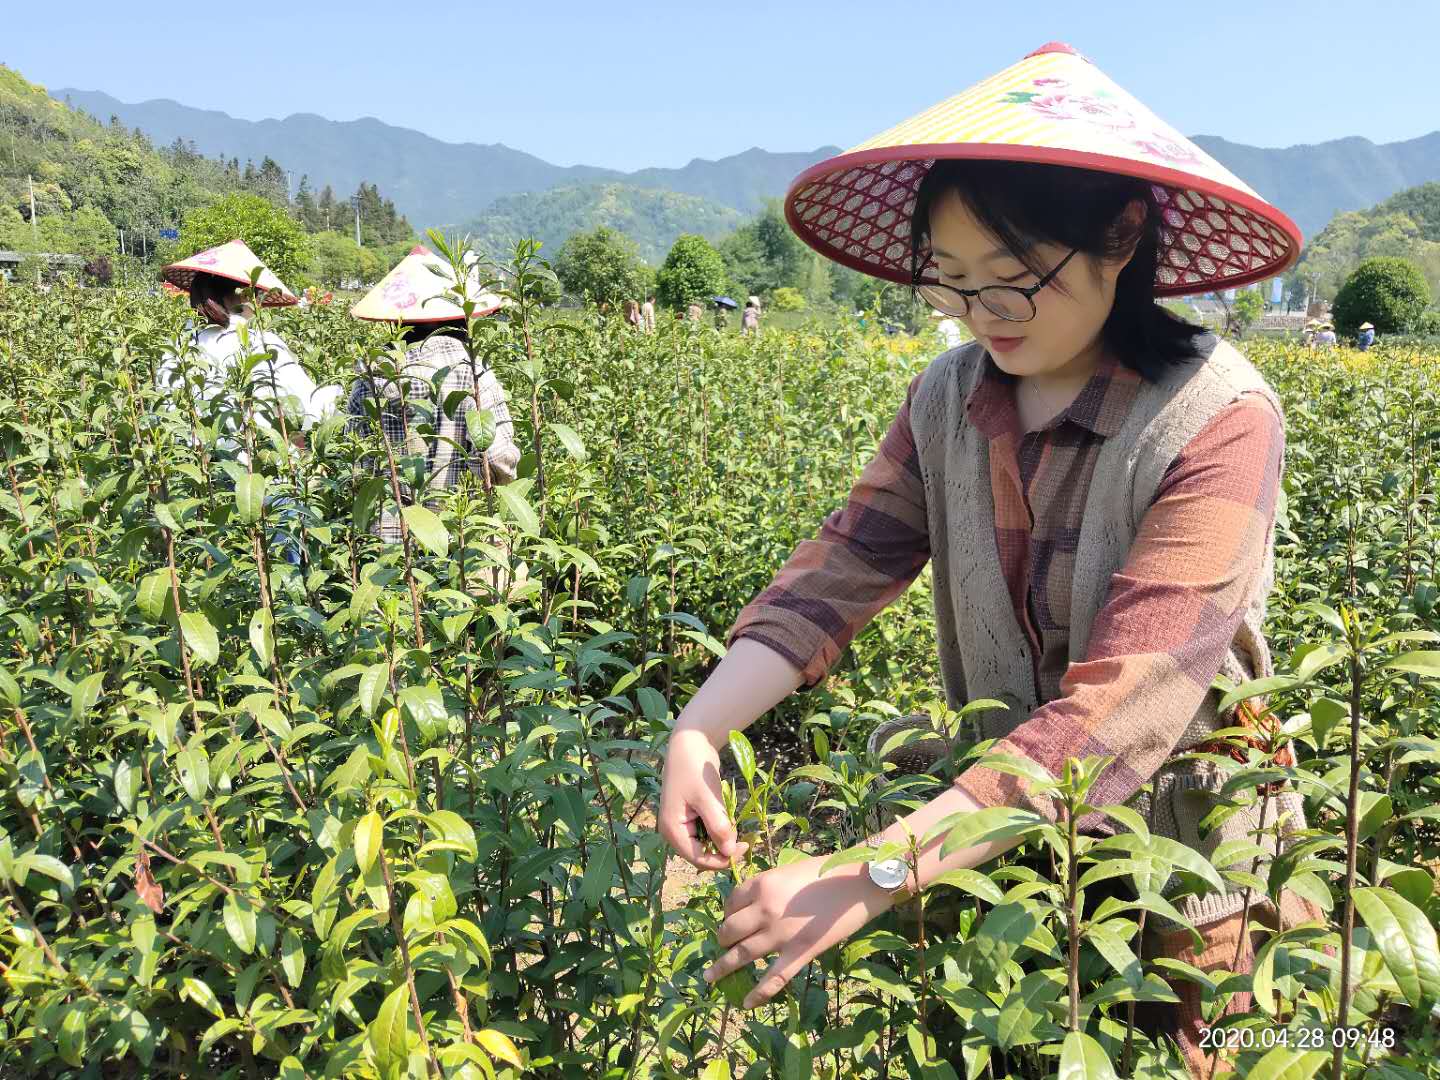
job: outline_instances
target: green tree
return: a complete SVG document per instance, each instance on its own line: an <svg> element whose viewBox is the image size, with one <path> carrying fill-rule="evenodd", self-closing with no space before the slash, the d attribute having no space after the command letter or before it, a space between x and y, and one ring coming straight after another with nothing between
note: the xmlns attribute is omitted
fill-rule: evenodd
<svg viewBox="0 0 1440 1080"><path fill-rule="evenodd" d="M657 291L662 303L677 310L696 300L705 300L726 287L727 275L725 263L718 251L700 235L688 234L678 237L657 274Z"/></svg>
<svg viewBox="0 0 1440 1080"><path fill-rule="evenodd" d="M315 197L309 186L308 175L302 175L297 191L295 201L295 213L307 231L312 233L319 232L324 226L320 220L319 211Z"/></svg>
<svg viewBox="0 0 1440 1080"><path fill-rule="evenodd" d="M361 182L350 206L340 207L350 215L345 220L353 224L354 208L358 203L362 242L367 247L376 247L399 241L411 240L415 232L403 215L398 214L392 201L381 196L376 185ZM337 229L343 227L338 221L333 224Z"/></svg>
<svg viewBox="0 0 1440 1080"><path fill-rule="evenodd" d="M1385 256L1403 257L1415 262L1426 276L1432 293L1440 292L1440 182L1432 182L1401 191L1370 209L1337 214L1307 245L1297 269L1307 279L1312 281L1319 296L1333 299L1348 276L1366 258Z"/></svg>
<svg viewBox="0 0 1440 1080"><path fill-rule="evenodd" d="M556 257L554 268L566 292L578 298L583 297L595 303L608 303L614 308L627 299L642 299L649 282L635 242L613 229L603 225L589 231L573 234L562 244Z"/></svg>
<svg viewBox="0 0 1440 1080"><path fill-rule="evenodd" d="M1332 310L1337 331L1343 335L1354 335L1362 322L1370 321L1381 334L1407 331L1418 321L1431 301L1431 290L1420 268L1408 259L1396 257L1366 259L1344 283L1336 297Z"/></svg>
<svg viewBox="0 0 1440 1080"><path fill-rule="evenodd" d="M185 216L181 229L180 248L188 253L219 245L238 238L244 240L260 259L288 285L297 282L311 259L311 243L299 224L282 210L260 196L238 191L226 196L208 206L191 211Z"/></svg>
<svg viewBox="0 0 1440 1080"><path fill-rule="evenodd" d="M1232 332L1237 336L1241 336L1265 313L1265 300L1257 289L1247 288L1241 290L1229 306L1229 322L1227 333Z"/></svg>
<svg viewBox="0 0 1440 1080"><path fill-rule="evenodd" d="M39 218L40 247L51 252L91 256L114 254L117 249L117 230L99 209L86 205L70 214Z"/></svg>
<svg viewBox="0 0 1440 1080"><path fill-rule="evenodd" d="M715 244L726 266L728 284L726 290L734 294L746 295L752 292L770 293L774 278L772 271L768 264L765 250L753 226L746 225L725 237Z"/></svg>
<svg viewBox="0 0 1440 1080"><path fill-rule="evenodd" d="M803 243L786 222L780 200L770 198L758 216L722 240L717 247L725 261L731 292L772 296L775 290L784 287L796 288L812 301L828 297L830 286L828 267L816 264L820 257Z"/></svg>
<svg viewBox="0 0 1440 1080"><path fill-rule="evenodd" d="M332 187L328 183L322 190L317 202L316 213L317 231L321 231L344 228L344 222L342 215L343 205L337 203Z"/></svg>
<svg viewBox="0 0 1440 1080"><path fill-rule="evenodd" d="M313 256L310 268L312 276L321 284L329 288L340 288L362 277L361 251L352 238L336 231L321 231L312 237Z"/></svg>
<svg viewBox="0 0 1440 1080"><path fill-rule="evenodd" d="M799 290L789 287L780 287L774 291L771 297L771 305L775 311L800 311L806 308L806 298Z"/></svg>

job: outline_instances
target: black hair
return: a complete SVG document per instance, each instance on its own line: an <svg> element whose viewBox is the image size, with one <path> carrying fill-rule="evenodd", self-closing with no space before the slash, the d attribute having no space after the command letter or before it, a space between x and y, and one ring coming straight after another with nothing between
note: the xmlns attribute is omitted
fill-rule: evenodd
<svg viewBox="0 0 1440 1080"><path fill-rule="evenodd" d="M230 315L227 303L241 286L235 281L205 272L195 271L189 287L189 299L191 307L210 322L223 328L229 328Z"/></svg>
<svg viewBox="0 0 1440 1080"><path fill-rule="evenodd" d="M432 336L449 336L464 340L467 335L466 321L462 318L443 320L433 322L404 324L404 341L408 344L417 344Z"/></svg>
<svg viewBox="0 0 1440 1080"><path fill-rule="evenodd" d="M1113 306L1100 332L1103 340L1124 364L1152 382L1171 366L1200 358L1196 339L1208 331L1174 315L1155 301L1155 278L1159 255L1161 222L1160 209L1150 183L1143 179L1065 166L1000 161L945 159L936 162L919 186L911 221L911 281L917 285L930 253L930 210L944 191L955 191L980 224L1031 271L1041 277L1049 268L1035 263L1035 246L1050 242L1101 259L1114 259L1133 249L1133 254L1117 277ZM1135 201L1145 208L1140 222L1126 222L1123 212Z"/></svg>

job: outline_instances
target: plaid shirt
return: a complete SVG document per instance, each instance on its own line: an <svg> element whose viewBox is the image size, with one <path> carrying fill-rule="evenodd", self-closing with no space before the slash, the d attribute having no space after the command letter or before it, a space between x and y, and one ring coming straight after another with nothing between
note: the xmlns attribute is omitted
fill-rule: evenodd
<svg viewBox="0 0 1440 1080"><path fill-rule="evenodd" d="M349 430L364 434L372 430L366 402L378 398L381 403L380 422L383 435L398 454L424 455L429 492L454 489L466 467L483 477L487 460L492 481L500 485L514 480L521 452L516 444L505 391L491 369L475 372L461 342L451 336L437 335L407 350L401 379L374 384L362 375L352 387L347 406ZM477 408L493 413L496 436L487 451L476 453L469 436L465 416ZM401 538L399 514L388 506L378 519L376 531L385 541L399 543ZM466 394L455 408L453 417L445 415L444 403L455 390ZM434 435L420 435L416 425L433 425ZM433 380L444 371L437 394ZM405 382L403 408L400 382Z"/></svg>
<svg viewBox="0 0 1440 1080"><path fill-rule="evenodd" d="M1103 361L1070 406L1036 432L1021 430L1012 381L987 358L985 375L966 403L966 417L989 441L996 547L1016 619L1030 640L1040 708L995 748L1039 761L1057 776L1066 757L1114 754L1122 767L1106 771L1089 798L1092 803L1121 803L1163 763L1180 732L1174 727L1194 715L1231 644L1271 536L1285 440L1280 418L1263 397L1248 393L1216 415L1171 462L1123 566L1095 620L1083 663L1068 660L1071 582L1081 521L1099 448L1119 431L1139 387L1139 375L1113 361ZM755 638L803 670L806 690L818 684L854 635L913 581L931 555L925 497L909 416L918 376L878 450L852 491L846 507L827 517L816 540L803 542L767 588L741 612L727 639ZM1200 926L1203 945L1194 950L1188 932L1147 934L1146 955L1176 958L1210 971L1245 973L1254 967L1243 913ZM1202 1077L1204 1019L1197 985L1167 974L1182 1003L1164 1012L1163 1023L1179 1043L1192 1075ZM955 780L980 806L1025 804L1017 778L975 765ZM1283 890L1278 918L1282 929L1324 915L1312 902ZM1248 995L1239 995L1228 1011L1248 1008ZM1144 684L1160 688L1142 697L1129 691ZM1229 750L1206 743L1192 749Z"/></svg>
<svg viewBox="0 0 1440 1080"><path fill-rule="evenodd" d="M1181 732L1155 720L1193 717L1228 651L1270 538L1284 442L1280 418L1260 395L1245 395L1216 415L1172 462L1092 629L1084 662L1069 663L1070 600L1075 550L1099 447L1119 430L1139 387L1139 375L1113 360L1103 361L1071 405L1036 432L1021 431L1012 383L987 357L985 374L966 404L967 419L989 439L996 547L1016 618L1031 642L1040 708L996 748L1041 762L1057 774L1066 757L1114 753L1118 765L1102 802L1123 802L1164 762ZM842 509L827 517L816 540L802 542L766 589L741 611L726 640L754 637L802 670L806 690L818 684L856 633L909 586L931 556L924 492L909 417L917 376L903 406ZM1016 778L975 766L956 780L982 806L1017 802ZM1126 690L1139 684L1161 688L1139 700Z"/></svg>

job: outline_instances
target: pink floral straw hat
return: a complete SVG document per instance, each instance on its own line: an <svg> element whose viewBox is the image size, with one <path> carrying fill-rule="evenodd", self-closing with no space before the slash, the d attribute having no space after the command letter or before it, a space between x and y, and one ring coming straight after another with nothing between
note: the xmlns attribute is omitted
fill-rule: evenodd
<svg viewBox="0 0 1440 1080"><path fill-rule="evenodd" d="M1163 221L1155 293L1161 297L1200 293L1275 277L1296 261L1303 236L1291 219L1136 100L1068 45L1049 43L999 73L839 155L808 168L792 183L785 200L787 221L807 244L838 263L883 279L911 285L910 224L918 187L932 164L941 158L980 159L1065 165L1151 180ZM927 249L921 249L921 282L939 280Z"/></svg>
<svg viewBox="0 0 1440 1080"><path fill-rule="evenodd" d="M196 273L206 273L249 286L252 269L260 268L256 289L264 294L260 305L272 307L295 305L300 301L242 240L237 239L200 252L188 258L164 267L162 279L179 289L188 291Z"/></svg>
<svg viewBox="0 0 1440 1080"><path fill-rule="evenodd" d="M418 244L359 301L351 309L351 315L362 320L426 324L465 318L464 311L450 294L456 283L452 266L423 245ZM483 291L478 270L472 267L469 276L469 299L476 304L475 315L489 315L503 306L499 295Z"/></svg>

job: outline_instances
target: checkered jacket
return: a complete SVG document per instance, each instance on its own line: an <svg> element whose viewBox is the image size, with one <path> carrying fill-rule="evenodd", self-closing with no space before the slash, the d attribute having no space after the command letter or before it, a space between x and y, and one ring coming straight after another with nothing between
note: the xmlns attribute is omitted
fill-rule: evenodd
<svg viewBox="0 0 1440 1080"><path fill-rule="evenodd" d="M429 493L449 490L457 486L466 467L483 478L487 462L492 483L503 484L514 480L521 453L514 440L514 427L504 390L492 370L473 367L462 343L454 337L437 335L407 350L401 377L393 380L358 378L350 391L347 407L349 430L366 435L372 430L367 401L379 400L381 430L397 456L416 455L425 457ZM478 453L471 442L465 416L477 408L493 413L496 434L489 448ZM401 541L399 515L389 507L378 518L376 532L387 542ZM449 416L444 403L457 390L466 394ZM434 435L419 433L418 426L433 425ZM412 493L402 485L402 493L408 500Z"/></svg>

